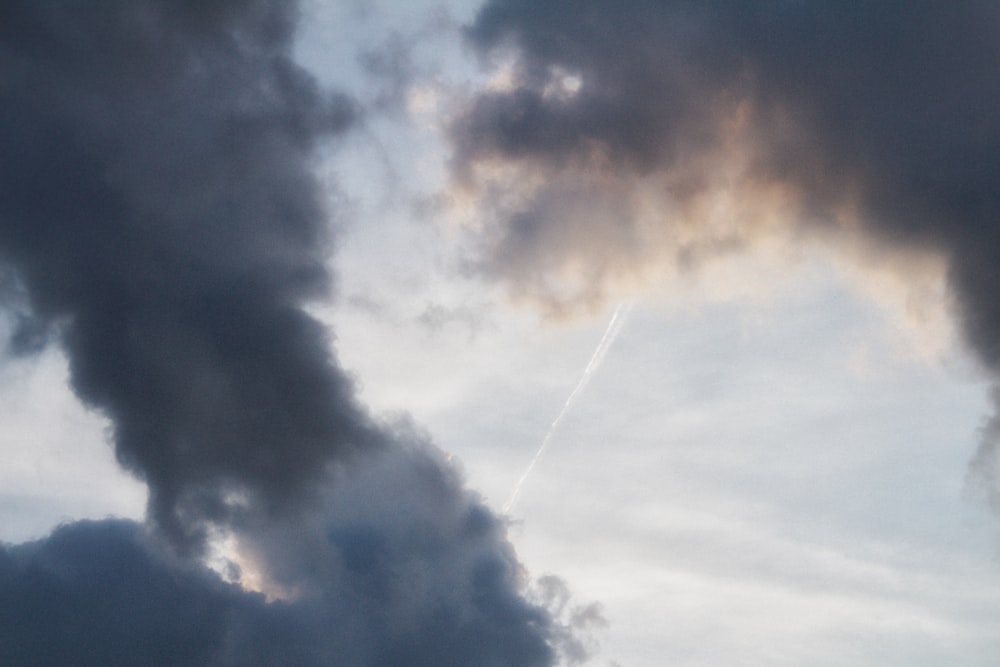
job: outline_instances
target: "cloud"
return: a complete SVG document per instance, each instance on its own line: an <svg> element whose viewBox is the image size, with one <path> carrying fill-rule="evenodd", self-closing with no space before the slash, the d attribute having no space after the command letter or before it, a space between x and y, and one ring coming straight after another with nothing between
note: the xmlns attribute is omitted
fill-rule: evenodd
<svg viewBox="0 0 1000 667"><path fill-rule="evenodd" d="M81 522L58 530L46 540L4 549L0 555L0 587L3 591L1 656L9 664L127 664L139 656L148 656L149 664L174 665L211 664L211 657L224 646L227 625L233 623L233 611L255 607L263 611L263 595L241 592L237 587L224 585L208 571L175 569L146 547L142 528L130 522Z"/></svg>
<svg viewBox="0 0 1000 667"><path fill-rule="evenodd" d="M999 18L991 3L970 3L956 9L926 2L829 7L821 3L637 2L624 6L603 2L545 4L498 0L487 4L467 31L468 40L487 58L503 64L504 78L472 98L452 126L455 180L486 195L500 209L487 236L483 266L514 281L541 279L519 264L507 269L511 248L532 247L531 265L547 276L564 269L573 257L601 271L601 263L664 259L650 244L672 244L675 261L695 261L742 247L793 225L823 235L847 233L855 226L886 243L942 252L955 260L953 284L970 308L989 311L990 296L971 282L966 268L991 240L999 126L991 112L1000 94L990 82L999 54L993 38ZM980 273L993 263L980 258Z"/></svg>
<svg viewBox="0 0 1000 667"><path fill-rule="evenodd" d="M331 216L314 169L322 143L347 131L359 121L359 105L345 95L324 91L290 58L296 13L291 2L176 3L123 1L102 3L8 2L0 12L0 287L19 320L10 345L23 354L58 340L68 356L72 386L80 400L108 417L117 459L149 485L148 523L110 521L67 525L39 542L4 548L0 556L3 662L22 664L404 664L549 665L568 630L523 595L526 583L500 521L469 491L436 451L411 429L378 421L356 400L352 378L337 364L326 329L303 308L330 291ZM202 565L212 559L224 577Z"/></svg>
<svg viewBox="0 0 1000 667"><path fill-rule="evenodd" d="M490 0L467 29L467 39L497 72L491 87L472 96L451 125L454 189L481 199L477 269L508 284L513 295L537 300L556 312L587 306L621 285L699 269L711 261L772 242L790 250L816 239L848 251L863 242L867 261L877 265L881 255L907 272L905 256L941 258L962 333L985 367L1000 373L1000 256L1000 118L995 72L1000 64L1000 11L994 3L887 2L854 4L713 1L551 2L543 6L523 0Z"/></svg>
<svg viewBox="0 0 1000 667"><path fill-rule="evenodd" d="M310 170L317 140L348 128L355 114L348 98L322 93L288 55L294 14L274 5L213 3L181 10L152 3L106 4L97 9L53 3L14 3L4 9L4 100L0 131L6 148L0 170L0 246L4 260L14 268L36 318L55 330L69 354L73 386L82 400L112 417L118 460L150 483L153 516L170 530L183 531L184 516L226 512L226 493L246 494L264 504L279 504L317 474L333 455L371 445L377 434L351 398L351 383L331 359L325 331L299 309L305 299L329 289L325 264L329 238L320 189Z"/></svg>
<svg viewBox="0 0 1000 667"><path fill-rule="evenodd" d="M44 540L3 549L0 553L0 639L0 657L7 664L89 664L250 665L279 664L424 665L455 664L541 666L554 662L549 640L572 641L571 629L554 622L545 608L518 595L523 574L504 535L504 525L458 485L460 480L429 451L416 448L405 454L386 453L339 478L321 505L287 523L256 519L255 526L242 526L228 571L234 584L199 564L177 559L143 525L124 521L81 522L60 528ZM247 590L257 573L259 590Z"/></svg>

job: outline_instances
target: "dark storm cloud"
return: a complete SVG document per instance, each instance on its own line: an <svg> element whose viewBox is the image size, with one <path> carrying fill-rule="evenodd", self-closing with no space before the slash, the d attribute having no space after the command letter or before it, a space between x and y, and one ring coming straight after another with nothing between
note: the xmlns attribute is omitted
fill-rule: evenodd
<svg viewBox="0 0 1000 667"><path fill-rule="evenodd" d="M680 200L698 192L699 158L719 145L727 122L745 122L755 143L750 178L788 184L804 197L811 222L831 223L835 209L852 196L861 199L862 221L872 233L894 242L934 246L953 256L954 284L966 304L970 336L990 364L1000 363L999 337L987 333L1000 329L1000 316L993 294L1000 173L1000 90L995 75L1000 59L1000 12L995 3L878 2L871 3L769 2L530 2L496 0L487 4L467 32L472 43L491 58L512 50L517 65L513 85L477 96L454 126L457 172L461 178L478 164L498 160L508 164L539 165L550 174L581 166L638 176L664 171L662 187ZM522 208L541 213L528 224L512 216L506 234L539 234L538 227L558 217L527 203ZM551 92L565 76L576 77L580 87L569 95Z"/></svg>
<svg viewBox="0 0 1000 667"><path fill-rule="evenodd" d="M37 338L38 321L56 329L68 351L74 388L81 399L112 417L118 460L149 482L154 517L176 529L184 512L224 512L227 494L243 494L267 504L279 504L318 476L331 457L373 444L374 431L353 401L351 383L332 361L324 330L301 310L303 300L327 290L328 234L319 185L309 170L318 139L348 127L354 115L349 99L323 93L289 58L294 13L283 3L100 3L13 2L0 10L0 257L15 269L35 318L29 341Z"/></svg>
<svg viewBox="0 0 1000 667"><path fill-rule="evenodd" d="M233 586L228 588L204 572L174 572L141 544L141 532L136 525L125 522L81 523L59 529L45 541L4 549L0 554L0 659L6 664L124 664L134 659L136 646L144 646L152 664L209 664L208 657L222 642L225 611L240 597ZM245 597L255 600L260 594Z"/></svg>
<svg viewBox="0 0 1000 667"><path fill-rule="evenodd" d="M290 58L295 6L285 2L26 1L0 5L0 295L15 324L10 347L21 354L36 351L49 340L63 344L77 396L109 417L118 460L150 485L149 525L116 522L82 523L60 529L43 541L0 550L0 661L5 664L324 665L426 665L539 666L552 664L568 630L522 595L526 583L500 523L417 434L375 421L355 399L351 378L336 364L325 329L302 308L329 290L330 221L313 168L320 142L351 127L359 113L351 99L322 91ZM200 564L219 547L229 561L230 585ZM251 586L280 596L269 602Z"/></svg>
<svg viewBox="0 0 1000 667"><path fill-rule="evenodd" d="M269 564L271 584L278 589L300 593L301 599L329 620L326 632L337 637L338 644L357 652L343 664L376 665L551 665L565 629L542 605L527 602L519 593L524 575L505 536L506 526L483 506L476 496L462 489L459 479L440 454L416 444L405 451L387 451L335 477L324 498L321 511L296 524L272 522L254 527L244 553ZM403 430L395 435L401 439L414 438Z"/></svg>
<svg viewBox="0 0 1000 667"><path fill-rule="evenodd" d="M760 232L736 211L721 239L696 209L694 216L670 215L691 206L720 178L726 188L784 193L795 200L796 226L837 236L847 210L873 241L892 247L934 251L944 257L966 338L987 367L1000 373L1000 197L1000 5L990 1L947 3L926 1L840 2L635 0L631 2L491 0L467 30L468 39L488 59L513 58L513 74L507 84L475 96L453 126L456 180L496 198L479 169L500 166L521 171L505 183L543 182L515 198L504 192L505 206L483 248L482 267L522 290L547 278L546 267L598 266L605 261L643 261L643 227L635 212L635 182L658 188L664 204L654 241L683 226L686 238L708 237L712 244L678 243L666 259L676 263L736 247ZM738 145L748 163L729 183L719 173L725 171L733 129L748 141ZM538 262L530 266L506 261L512 248L533 245ZM615 212L590 222L586 211L610 202ZM621 241L588 245L585 237L604 232ZM564 183L583 182L576 193ZM592 280L607 274L594 267Z"/></svg>
<svg viewBox="0 0 1000 667"><path fill-rule="evenodd" d="M416 450L405 456L383 455L357 475L342 479L325 508L300 525L272 523L252 535L253 545L244 552L268 561L274 585L290 595L273 601L222 581L213 571L163 555L155 537L133 522L82 522L59 529L45 540L0 550L0 660L3 664L150 665L349 665L363 667L462 665L526 667L552 665L553 649L547 644L573 640L572 628L554 623L545 609L528 603L516 593L521 574L498 521L456 486L457 480L434 457Z"/></svg>
<svg viewBox="0 0 1000 667"><path fill-rule="evenodd" d="M504 534L507 527L483 506L435 451L413 440L406 448L387 447L339 474L308 509L302 507L295 521L275 521L266 515L245 514L230 534L238 543L220 569L233 581L257 583L260 593L226 581L195 559L180 558L155 531L130 521L80 522L59 528L42 541L0 548L0 663L15 665L107 665L111 664L244 666L277 665L374 667L460 665L491 667L546 667L563 654L571 664L590 654L580 635L600 620L592 606L565 614L566 598L526 600L524 574ZM401 441L414 436L396 432Z"/></svg>

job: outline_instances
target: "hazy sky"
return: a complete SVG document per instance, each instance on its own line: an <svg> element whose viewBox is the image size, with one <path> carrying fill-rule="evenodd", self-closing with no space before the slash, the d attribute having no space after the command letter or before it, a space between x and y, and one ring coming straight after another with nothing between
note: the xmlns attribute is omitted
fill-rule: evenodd
<svg viewBox="0 0 1000 667"><path fill-rule="evenodd" d="M992 665L1000 648L1000 473L996 381L1000 367L1000 86L1000 13L994 4L675 1L307 2L294 11L288 3L12 3L0 11L0 322L7 342L0 378L0 661L14 664L311 665Z"/></svg>

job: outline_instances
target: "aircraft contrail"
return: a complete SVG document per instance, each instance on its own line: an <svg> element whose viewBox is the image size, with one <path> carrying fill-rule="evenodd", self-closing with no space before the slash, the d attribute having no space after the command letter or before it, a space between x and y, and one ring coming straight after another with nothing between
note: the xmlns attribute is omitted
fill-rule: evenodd
<svg viewBox="0 0 1000 667"><path fill-rule="evenodd" d="M516 502L522 487L545 451L549 442L558 426L577 398L586 386L616 338L621 329L624 322L624 317L631 309L633 304L620 304L614 312L603 335L576 385L566 400L561 410L550 425L542 442L523 473L515 485L509 498L503 507L503 513L509 513Z"/></svg>

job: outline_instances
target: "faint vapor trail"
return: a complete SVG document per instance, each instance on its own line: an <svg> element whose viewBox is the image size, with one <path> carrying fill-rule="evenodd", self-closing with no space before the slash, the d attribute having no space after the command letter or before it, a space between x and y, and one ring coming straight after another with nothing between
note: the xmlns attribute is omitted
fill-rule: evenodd
<svg viewBox="0 0 1000 667"><path fill-rule="evenodd" d="M503 513L509 513L516 502L522 487L545 451L550 440L558 426L577 398L587 385L593 374L599 366L622 328L625 318L632 308L633 304L620 304L614 312L603 335L575 387L566 400L561 410L551 424L542 442L523 473L515 485L509 498L503 507Z"/></svg>

